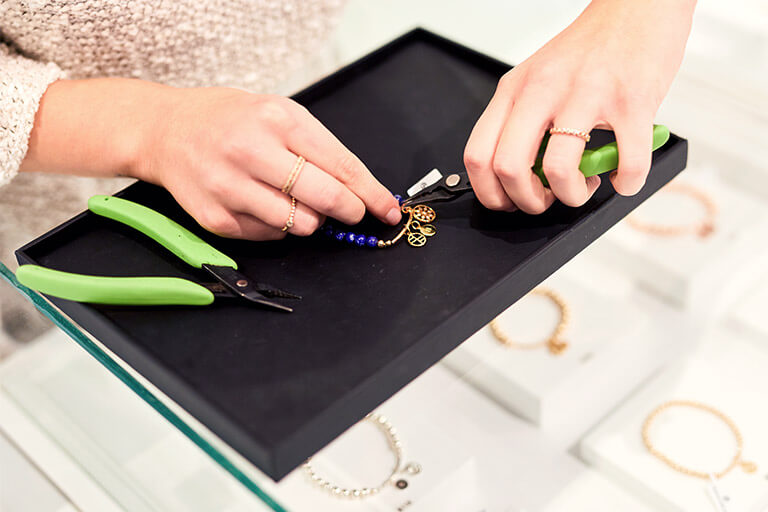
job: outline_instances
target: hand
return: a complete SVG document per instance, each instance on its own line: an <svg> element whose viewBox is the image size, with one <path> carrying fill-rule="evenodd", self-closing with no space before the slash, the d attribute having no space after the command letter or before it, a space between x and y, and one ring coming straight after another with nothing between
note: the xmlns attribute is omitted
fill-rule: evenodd
<svg viewBox="0 0 768 512"><path fill-rule="evenodd" d="M568 135L552 135L543 159L543 169L551 188L546 189L531 170L544 134L552 126L589 131L595 127L614 129L619 149L619 168L610 176L615 190L622 195L633 195L643 187L650 167L653 119L680 65L690 29L694 0L594 0L572 24L529 58L503 76L493 97L471 133L465 152L465 164L478 199L489 209L510 211L518 208L530 214L542 213L557 199L569 206L580 206L590 198L600 184L599 176L584 178L578 167L585 144L580 138Z"/></svg>
<svg viewBox="0 0 768 512"><path fill-rule="evenodd" d="M80 80L62 80L54 83L44 93L21 170L100 176L126 175L164 186L203 227L222 236L255 240L282 239L292 200L281 191L300 154L307 160L290 193L297 199L294 226L288 232L300 236L312 234L328 215L350 225L360 221L367 210L383 221L396 225L402 216L396 198L372 176L364 164L303 107L289 99L271 95L259 95L228 88L201 88L179 89L143 81L114 78Z"/></svg>
<svg viewBox="0 0 768 512"><path fill-rule="evenodd" d="M399 206L392 194L372 176L364 164L302 106L287 98L269 95L256 95L233 89L206 88L177 90L173 107L150 138L137 174L146 180L161 184L170 191L182 207L207 229L222 236L255 240L280 239L286 234L280 229L286 224L291 206L290 196L280 191L300 154L307 160L291 191L297 202L294 226L289 229L290 233L301 236L310 235L330 216L348 224L357 224L368 209L382 221L395 225L401 218Z"/></svg>

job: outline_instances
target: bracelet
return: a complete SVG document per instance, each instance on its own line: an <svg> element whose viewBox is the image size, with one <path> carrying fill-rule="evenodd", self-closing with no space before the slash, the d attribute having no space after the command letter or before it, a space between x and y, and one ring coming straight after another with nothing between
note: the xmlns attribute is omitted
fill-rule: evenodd
<svg viewBox="0 0 768 512"><path fill-rule="evenodd" d="M430 223L436 219L436 212L428 205L420 204L413 206L401 206L401 213L409 215L402 229L392 238L388 240L381 240L377 237L359 234L336 227L329 223L324 225L319 231L327 237L361 247L378 248L387 248L397 244L404 236L410 246L417 247L423 247L426 243L428 238L436 235L436 228ZM401 205L403 201L402 196L396 195L395 197Z"/></svg>
<svg viewBox="0 0 768 512"><path fill-rule="evenodd" d="M691 476L703 479L708 479L710 474L719 480L738 465L747 473L753 473L757 471L757 467L755 463L742 460L743 444L743 438L734 421L722 412L708 405L698 402L683 400L673 400L662 404L649 414L642 427L642 438L645 446L650 453L675 471ZM704 411L716 417L725 423L732 432L737 445L736 452L728 466L720 472L715 473L690 469L674 461L655 447L650 437L651 426L656 418L664 411L674 407L686 407Z"/></svg>
<svg viewBox="0 0 768 512"><path fill-rule="evenodd" d="M546 297L557 306L560 312L560 318L558 323L548 338L542 341L534 343L520 343L513 340L502 330L499 320L500 315L490 322L490 328L492 333L497 340L508 347L523 349L533 349L546 346L552 354L559 355L568 347L568 343L561 339L562 335L570 320L570 311L568 306L564 299L554 291L543 287L539 287L530 292L530 295L537 295Z"/></svg>
<svg viewBox="0 0 768 512"><path fill-rule="evenodd" d="M654 223L643 221L637 218L637 214L630 215L627 219L628 225L639 231L659 236L673 237L683 235L687 233L693 233L702 238L706 238L714 232L715 226L715 219L717 212L717 206L714 200L707 194L703 191L691 185L683 183L671 183L662 189L662 192L682 194L694 199L701 203L705 211L705 216L701 221L686 225L669 225Z"/></svg>
<svg viewBox="0 0 768 512"><path fill-rule="evenodd" d="M394 467L389 476L377 487L367 487L356 489L345 488L333 484L324 478L319 476L312 465L312 458L308 459L303 465L305 472L312 483L336 497L343 498L364 498L377 495L388 486L394 486L399 489L407 489L408 481L402 478L396 478L397 474L404 473L411 475L418 475L422 469L418 463L412 462L402 466L403 456L403 445L397 434L396 430L386 417L377 413L371 413L365 417L363 421L370 421L386 436L388 444L394 455L395 459Z"/></svg>

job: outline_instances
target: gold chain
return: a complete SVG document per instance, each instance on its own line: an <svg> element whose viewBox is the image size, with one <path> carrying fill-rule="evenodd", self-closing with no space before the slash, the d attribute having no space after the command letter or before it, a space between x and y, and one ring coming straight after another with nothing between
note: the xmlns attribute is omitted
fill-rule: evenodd
<svg viewBox="0 0 768 512"><path fill-rule="evenodd" d="M546 297L558 307L560 313L560 317L557 325L549 337L542 341L535 343L520 343L513 340L502 330L499 320L500 315L490 322L490 328L494 336L498 341L507 346L512 348L527 349L533 349L546 346L552 354L559 355L568 347L568 343L562 340L562 335L566 328L570 320L570 312L569 307L563 298L553 290L544 287L540 287L533 290L529 295L537 295Z"/></svg>
<svg viewBox="0 0 768 512"><path fill-rule="evenodd" d="M709 479L710 472L700 471L688 468L674 461L655 447L651 441L649 432L652 424L659 414L668 409L675 407L684 407L702 410L711 414L723 421L733 433L737 445L736 452L728 466L720 472L712 473L715 478L720 479L737 466L741 467L746 473L754 473L757 469L756 463L742 460L743 440L741 433L732 419L717 409L702 403L685 400L673 400L662 404L649 414L642 427L642 439L648 451L675 471L691 476L703 479Z"/></svg>
<svg viewBox="0 0 768 512"><path fill-rule="evenodd" d="M712 234L715 228L715 217L717 213L717 206L714 200L707 194L703 191L691 185L683 183L671 183L662 189L662 192L675 193L685 195L694 199L701 203L705 210L704 218L700 221L684 225L667 225L648 222L638 219L636 214L630 215L627 219L628 225L639 231L659 236L673 237L691 233L697 234L700 238L705 238Z"/></svg>

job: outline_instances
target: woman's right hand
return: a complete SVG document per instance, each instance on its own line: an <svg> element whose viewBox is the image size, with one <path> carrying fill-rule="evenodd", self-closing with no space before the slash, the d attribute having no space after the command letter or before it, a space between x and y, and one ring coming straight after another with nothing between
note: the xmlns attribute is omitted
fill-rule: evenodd
<svg viewBox="0 0 768 512"><path fill-rule="evenodd" d="M395 225L402 219L398 202L388 190L377 181L361 161L301 105L287 98L273 95L259 95L225 87L169 90L171 105L149 133L137 164L136 175L144 180L164 186L187 212L205 228L221 236L254 240L270 240L282 238L291 207L291 197L281 191L300 154L306 162L291 191L297 202L294 226L287 232L302 236L310 235L322 224L327 215L347 224L358 224L367 210L384 222Z"/></svg>

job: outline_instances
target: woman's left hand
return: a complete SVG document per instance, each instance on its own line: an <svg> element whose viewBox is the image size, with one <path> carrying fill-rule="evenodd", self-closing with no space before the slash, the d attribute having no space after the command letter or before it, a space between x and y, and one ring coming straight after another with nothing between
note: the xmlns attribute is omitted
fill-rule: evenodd
<svg viewBox="0 0 768 512"><path fill-rule="evenodd" d="M585 178L577 169L586 143L578 136L556 135L551 137L543 159L543 169L552 189L545 188L532 170L542 138L551 126L587 131L597 127L614 129L619 149L619 168L610 176L615 190L622 195L633 195L643 187L650 167L653 119L680 65L689 32L695 2L691 0L594 0L573 23L528 59L503 76L491 101L473 129L465 150L465 164L477 197L486 207L496 210L521 210L533 214L542 213L557 199L569 206L580 206L590 198L600 184L599 176Z"/></svg>

